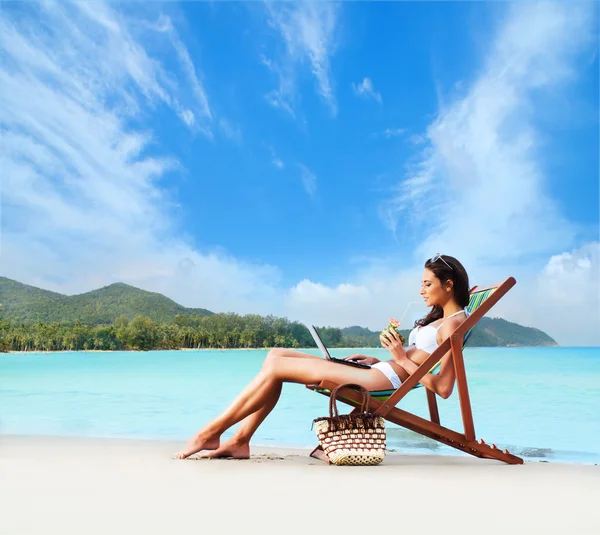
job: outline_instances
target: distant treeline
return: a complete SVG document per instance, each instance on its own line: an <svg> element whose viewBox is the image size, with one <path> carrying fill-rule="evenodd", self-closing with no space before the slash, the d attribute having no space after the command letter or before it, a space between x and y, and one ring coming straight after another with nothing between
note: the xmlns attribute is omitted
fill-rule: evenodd
<svg viewBox="0 0 600 535"><path fill-rule="evenodd" d="M40 322L20 323L0 320L0 351L118 350L182 349L187 348L225 348L229 349L286 347L290 348L315 347L313 339L305 325L279 317L252 315L241 316L233 313L206 316L182 314L176 315L171 323L157 322L148 317L139 315L130 320L124 315L106 325L87 325L77 321L73 323L50 323ZM511 346L548 346L557 345L555 341L539 330L522 326L500 319L483 318L473 332L468 343L469 347ZM355 326L346 328L320 327L319 332L326 346L332 348L340 347L355 348L380 347L379 333L362 327ZM401 330L401 334L408 339L409 330Z"/></svg>
<svg viewBox="0 0 600 535"><path fill-rule="evenodd" d="M107 325L87 325L77 322L71 324L51 323L20 323L0 322L0 350L7 351L113 350L140 350L194 348L230 348L315 347L314 341L304 324L270 316L249 315L243 316L231 313L206 316L177 314L172 323L160 323L144 316L137 316L130 320L124 315ZM344 337L341 328L322 327L319 331L327 347L356 347L360 345L350 337Z"/></svg>
<svg viewBox="0 0 600 535"><path fill-rule="evenodd" d="M0 350L45 350L49 351L97 349L102 350L204 348L226 348L315 347L307 328L303 324L271 316L224 314L215 314L209 310L200 308L186 308L161 294L147 291L121 283L117 283L79 295L68 296L24 284L5 277L0 277ZM556 346L555 341L542 331L497 318L482 318L473 332L468 343L469 347L510 346ZM341 328L324 327L319 330L327 347L380 347L379 332L358 326ZM409 331L405 330L400 332L407 339Z"/></svg>

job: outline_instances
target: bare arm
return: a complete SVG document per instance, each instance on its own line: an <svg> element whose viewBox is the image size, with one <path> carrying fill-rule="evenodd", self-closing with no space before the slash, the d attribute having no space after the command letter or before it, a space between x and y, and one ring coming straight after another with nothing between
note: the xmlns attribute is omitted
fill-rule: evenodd
<svg viewBox="0 0 600 535"><path fill-rule="evenodd" d="M414 348L407 351L402 346L400 340L396 332L391 329L389 338L381 337L382 344L390 353L396 362L411 376L419 367L419 366L430 354ZM442 357L439 375L428 373L423 376L419 382L425 387L446 399L450 396L453 390L455 379L454 365L452 359L451 351L449 351ZM453 321L452 319L444 323L438 332L437 344L441 344L455 329L460 324L460 320Z"/></svg>
<svg viewBox="0 0 600 535"><path fill-rule="evenodd" d="M376 363L380 362L380 360L374 357L371 357L366 355L358 354L354 354L354 355L346 357L344 357L344 360L354 361L355 362L368 365L372 365Z"/></svg>

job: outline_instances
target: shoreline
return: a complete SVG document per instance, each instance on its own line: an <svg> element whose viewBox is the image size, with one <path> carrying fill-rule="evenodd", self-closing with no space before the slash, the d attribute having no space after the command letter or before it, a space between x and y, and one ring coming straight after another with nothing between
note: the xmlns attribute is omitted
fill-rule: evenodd
<svg viewBox="0 0 600 535"><path fill-rule="evenodd" d="M3 439L10 440L46 441L75 441L84 443L116 443L137 445L142 447L146 445L157 446L170 446L176 450L184 445L189 437L184 437L180 439L148 437L85 436L81 435L39 434L4 433L0 431L0 445ZM316 441L310 445L251 442L251 453L261 455L271 453L301 455L308 456L316 445ZM403 449L388 448L386 452L386 458L407 457L419 457L423 459L434 459L438 457L461 459L475 459L475 458L454 450L430 452L407 448ZM525 455L521 455L525 464L549 464L554 465L600 467L600 463L593 460L588 461L574 460L549 460L542 457L529 457Z"/></svg>
<svg viewBox="0 0 600 535"><path fill-rule="evenodd" d="M267 351L272 348L238 348L240 349L230 348L225 349L219 348L178 348L174 349L158 349L140 350L132 349L110 350L30 350L18 351L10 350L3 353L10 354L37 353L41 354L54 353L145 353L161 351L196 351L200 352L205 351ZM297 350L306 349L317 349L315 348L300 348Z"/></svg>
<svg viewBox="0 0 600 535"><path fill-rule="evenodd" d="M273 348L238 348L240 349L230 348L225 349L217 348L178 348L176 349L161 349L139 350L132 349L110 350L46 350L24 351L12 351L0 352L0 355L5 354L35 354L64 353L145 353L169 351L178 352L180 351L185 352L195 351L196 352L206 352L210 351L215 352L238 351L268 351ZM296 351L313 350L318 350L318 348L297 348ZM337 349L366 349L364 348L334 348ZM367 348L371 350L376 348Z"/></svg>
<svg viewBox="0 0 600 535"><path fill-rule="evenodd" d="M108 350L26 350L18 351L12 350L0 352L0 355L5 354L37 354L60 353L146 353L167 351L198 352L210 352L245 351L249 352L256 351L267 351L280 346L274 346L267 348L191 348L159 349L140 350L132 349ZM513 349L536 348L585 349L597 349L597 346L577 346L543 345L527 346L521 345L508 345L504 346L473 346L466 348L467 350L474 349ZM361 346L363 347L331 347L328 349L337 350L358 350L363 349L378 350L383 348L377 347ZM305 348L287 348L297 351L318 351L318 348L307 347Z"/></svg>
<svg viewBox="0 0 600 535"><path fill-rule="evenodd" d="M3 440L60 442L67 441L77 442L83 445L98 443L130 445L138 447L150 446L162 447L171 446L175 452L186 443L187 438L178 439L164 438L127 437L95 436L40 434L2 433L0 430L0 446ZM264 455L274 453L281 455L289 455L308 456L316 444L316 440L314 445L307 446L292 444L277 444L251 443L251 455ZM411 458L417 457L424 460L431 459L434 464L436 458L453 459L459 462L463 459L480 460L486 463L490 459L479 459L453 450L449 452L424 452L405 450L387 449L386 458L406 457ZM556 460L523 457L524 464L551 464L551 465L600 467L600 463L589 461L591 462Z"/></svg>
<svg viewBox="0 0 600 535"><path fill-rule="evenodd" d="M173 455L182 444L169 441L0 435L0 503L4 505L0 521L0 534L150 534L188 532L191 528L212 533L308 533L318 527L318 531L358 533L384 525L376 520L387 509L391 515L384 524L391 529L398 523L407 532L463 534L465 521L487 534L530 533L591 535L600 531L600 518L594 512L600 486L600 468L596 466L531 462L516 466L464 456L388 454L382 464L372 467L336 467L308 457L308 449L269 447L254 448L250 460L174 460ZM288 514L301 515L301 522L292 521Z"/></svg>
<svg viewBox="0 0 600 535"><path fill-rule="evenodd" d="M117 445L128 446L139 448L149 447L163 449L169 447L173 449L173 455L186 443L185 439L180 440L149 438L111 437L79 436L27 434L10 434L0 432L0 448L4 441L9 442L14 441L19 442L23 441L34 442L38 441L47 444L57 444L70 442L75 443L79 446L92 445L90 446L100 445L113 446ZM262 455L276 453L282 455L308 455L313 448L307 446L265 445L263 444L251 445L252 455ZM454 454L453 457L461 457Z"/></svg>

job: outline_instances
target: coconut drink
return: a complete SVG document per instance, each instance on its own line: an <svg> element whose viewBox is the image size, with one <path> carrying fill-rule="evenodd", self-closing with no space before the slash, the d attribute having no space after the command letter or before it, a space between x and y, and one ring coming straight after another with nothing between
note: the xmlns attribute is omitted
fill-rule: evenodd
<svg viewBox="0 0 600 535"><path fill-rule="evenodd" d="M385 336L387 331L393 329L397 332L403 346L406 342L406 339L399 332L399 330L400 324L398 320L393 318L389 318L389 323L387 327L383 330L381 334Z"/></svg>

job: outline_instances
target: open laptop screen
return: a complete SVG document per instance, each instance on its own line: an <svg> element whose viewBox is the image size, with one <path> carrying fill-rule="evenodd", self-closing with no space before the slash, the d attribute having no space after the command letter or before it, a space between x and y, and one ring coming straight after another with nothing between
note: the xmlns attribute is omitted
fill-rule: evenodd
<svg viewBox="0 0 600 535"><path fill-rule="evenodd" d="M327 360L331 360L331 357L327 349L323 343L316 329L312 324L308 328L314 340L322 354Z"/></svg>

